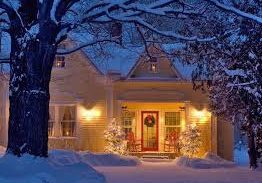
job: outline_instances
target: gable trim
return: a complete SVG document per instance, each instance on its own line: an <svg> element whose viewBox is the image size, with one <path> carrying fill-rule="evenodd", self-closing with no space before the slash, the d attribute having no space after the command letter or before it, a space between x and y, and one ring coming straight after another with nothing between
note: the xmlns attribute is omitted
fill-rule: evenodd
<svg viewBox="0 0 262 183"><path fill-rule="evenodd" d="M159 47L160 51L165 55L166 59L170 62L171 68L172 71L177 75L178 79L175 80L182 80L184 79L181 74L175 67L175 66L167 55L159 45ZM138 59L134 65L128 73L126 77L126 80L132 79L134 78L131 78L132 75L137 68L141 62L141 59L144 54L145 56L146 51L144 50L142 54L140 55ZM153 45L152 44L150 45L149 46L149 47ZM154 78L151 79L154 80ZM139 80L138 78L137 80Z"/></svg>

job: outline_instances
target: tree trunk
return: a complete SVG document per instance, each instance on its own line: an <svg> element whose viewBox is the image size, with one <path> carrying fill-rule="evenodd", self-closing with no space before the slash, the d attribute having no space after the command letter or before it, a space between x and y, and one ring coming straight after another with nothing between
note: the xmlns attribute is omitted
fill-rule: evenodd
<svg viewBox="0 0 262 183"><path fill-rule="evenodd" d="M262 163L262 131L262 125L260 125L261 127L259 127L257 128L256 139L256 146L257 156L259 160L260 158L260 163Z"/></svg>
<svg viewBox="0 0 262 183"><path fill-rule="evenodd" d="M257 156L255 142L255 136L254 131L252 127L249 127L248 132L248 152L250 163L250 168L255 169L257 168Z"/></svg>
<svg viewBox="0 0 262 183"><path fill-rule="evenodd" d="M15 37L12 41L13 41L11 53L10 91L10 110L8 142L7 152L20 156L25 153L37 156L47 157L48 153L48 129L49 107L49 101L50 97L49 90L49 85L51 76L51 72L56 50L56 46L48 39L36 39L26 40L26 47L22 45L22 43L17 42ZM48 35L48 30L44 33ZM50 36L51 32L49 32Z"/></svg>

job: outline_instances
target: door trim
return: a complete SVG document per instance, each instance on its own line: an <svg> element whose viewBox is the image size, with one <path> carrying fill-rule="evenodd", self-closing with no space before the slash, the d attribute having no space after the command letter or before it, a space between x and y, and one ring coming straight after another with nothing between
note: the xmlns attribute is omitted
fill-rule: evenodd
<svg viewBox="0 0 262 183"><path fill-rule="evenodd" d="M142 151L158 151L159 149L159 111L141 111L141 139ZM153 149L151 148L144 148L144 142L143 138L144 134L143 131L144 133L144 129L143 114L145 113L156 113L156 141L157 147Z"/></svg>

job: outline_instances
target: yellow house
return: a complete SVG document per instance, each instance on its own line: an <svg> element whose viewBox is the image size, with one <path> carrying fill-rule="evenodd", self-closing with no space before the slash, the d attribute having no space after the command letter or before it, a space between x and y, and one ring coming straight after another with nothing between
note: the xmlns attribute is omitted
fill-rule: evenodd
<svg viewBox="0 0 262 183"><path fill-rule="evenodd" d="M167 151L164 146L166 142L168 135L173 132L180 133L184 130L187 124L194 124L198 125L201 131L202 146L200 155L210 151L219 155L227 159L232 159L233 153L233 131L231 126L226 122L210 113L208 110L208 100L207 93L193 90L190 77L192 70L192 66L187 66L169 58L165 51L165 46L150 47L148 51L152 54L150 58L146 55L144 48L134 48L130 49L116 48L109 44L106 50L108 53L102 54L91 48L86 48L72 54L65 56L57 56L54 65L50 87L51 95L49 129L49 148L58 148L80 150L88 150L96 152L103 152L105 144L103 133L106 128L108 123L114 119L121 125L126 133L132 132L141 145L140 152L135 154L157 153L173 153ZM0 133L1 131L0 143L5 146L7 142L8 106L8 80L1 76L0 81ZM154 117L154 125L150 128L144 123L148 116Z"/></svg>

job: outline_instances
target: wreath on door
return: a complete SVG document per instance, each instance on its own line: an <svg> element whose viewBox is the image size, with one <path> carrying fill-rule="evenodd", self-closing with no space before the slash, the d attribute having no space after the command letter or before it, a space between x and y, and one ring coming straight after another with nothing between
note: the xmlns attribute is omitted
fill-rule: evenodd
<svg viewBox="0 0 262 183"><path fill-rule="evenodd" d="M146 125L148 127L153 127L154 126L156 121L154 116L152 115L147 115L144 120L144 125Z"/></svg>

